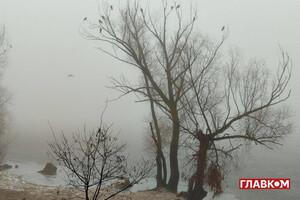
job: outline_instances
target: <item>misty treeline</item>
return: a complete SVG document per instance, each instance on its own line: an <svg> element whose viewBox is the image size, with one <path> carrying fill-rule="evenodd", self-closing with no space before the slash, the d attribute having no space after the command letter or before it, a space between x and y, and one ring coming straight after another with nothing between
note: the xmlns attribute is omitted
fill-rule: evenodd
<svg viewBox="0 0 300 200"><path fill-rule="evenodd" d="M9 143L11 142L6 135L7 130L9 126L9 114L7 108L10 98L10 96L6 89L5 89L1 83L6 65L7 65L7 54L11 46L8 41L5 26L4 26L0 24L0 163L2 162L6 154L6 150Z"/></svg>
<svg viewBox="0 0 300 200"><path fill-rule="evenodd" d="M244 146L259 145L271 148L276 144L280 144L283 138L291 132L291 124L289 120L289 108L283 105L290 95L288 85L291 75L291 68L292 64L288 54L279 48L280 59L275 73L269 71L262 60L252 59L248 61L244 61L237 50L226 50L224 44L229 35L226 27L220 27L220 40L212 40L207 36L200 33L197 27L198 12L192 4L186 14L181 5L162 0L162 7L157 10L153 10L140 4L136 1L132 3L127 2L118 8L110 3L99 5L99 20L89 20L85 18L80 30L82 35L87 39L101 42L97 47L103 52L124 63L124 67L131 67L139 69L141 82L134 83L124 77L111 79L112 87L121 92L121 96L133 93L137 96L139 102L148 102L151 115L147 140L155 153L157 173L156 177L157 187L164 187L173 192L177 191L180 176L188 182L188 189L184 194L188 200L203 199L207 194L207 189L211 190L215 197L223 192L222 183L231 163L235 161L237 151ZM181 150L185 152L186 162L184 166L190 170L179 169L178 155ZM106 45L110 44L111 48Z"/></svg>

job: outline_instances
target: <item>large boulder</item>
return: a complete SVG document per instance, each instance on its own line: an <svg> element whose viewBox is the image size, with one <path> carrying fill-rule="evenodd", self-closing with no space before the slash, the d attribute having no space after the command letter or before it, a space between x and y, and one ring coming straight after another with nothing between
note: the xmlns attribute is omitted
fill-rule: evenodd
<svg viewBox="0 0 300 200"><path fill-rule="evenodd" d="M39 173L46 175L56 175L57 167L56 167L51 163L47 163L44 168L44 169L38 172Z"/></svg>
<svg viewBox="0 0 300 200"><path fill-rule="evenodd" d="M4 165L0 165L0 171L1 171L12 168L12 166L7 164L2 164Z"/></svg>

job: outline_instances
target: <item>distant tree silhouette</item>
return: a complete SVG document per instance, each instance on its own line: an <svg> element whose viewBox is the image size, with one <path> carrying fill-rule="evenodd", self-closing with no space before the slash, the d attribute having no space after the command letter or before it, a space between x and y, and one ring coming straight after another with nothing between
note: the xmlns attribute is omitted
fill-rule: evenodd
<svg viewBox="0 0 300 200"><path fill-rule="evenodd" d="M156 188L165 187L167 183L167 173L168 175L167 167L167 163L165 155L166 150L170 142L171 138L171 130L172 132L171 124L168 119L167 119L162 116L156 116L156 114L154 120L150 121L149 124L149 129L146 133L144 140L145 144L145 149L150 153L155 155L156 157L156 165L157 169L156 180Z"/></svg>
<svg viewBox="0 0 300 200"><path fill-rule="evenodd" d="M1 163L6 154L6 149L8 145L12 140L5 138L6 136L6 132L9 126L9 114L7 110L7 104L8 104L11 97L5 88L0 84L0 161ZM3 75L4 71L3 71L6 66L7 62L7 54L11 46L6 38L6 33L5 28L4 26L0 26L0 82L2 79Z"/></svg>

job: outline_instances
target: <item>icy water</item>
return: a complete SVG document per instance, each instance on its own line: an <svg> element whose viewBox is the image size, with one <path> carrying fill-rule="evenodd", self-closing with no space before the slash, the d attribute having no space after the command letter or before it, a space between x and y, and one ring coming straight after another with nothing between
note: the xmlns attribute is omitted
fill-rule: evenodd
<svg viewBox="0 0 300 200"><path fill-rule="evenodd" d="M251 155L246 155L244 158L244 164L240 166L240 170L232 170L228 176L226 180L228 187L232 189L233 194L236 194L238 199L245 200L300 200L300 165L299 142L298 138L294 138L296 139L292 140L284 146L273 150L259 149L252 152ZM289 178L291 181L289 190L240 190L238 183L239 178Z"/></svg>
<svg viewBox="0 0 300 200"><path fill-rule="evenodd" d="M272 151L270 150L255 148L250 154L240 155L241 161L238 169L232 169L229 173L224 182L224 193L218 200L290 200L300 200L300 170L299 137L292 137L287 141L283 147L276 148ZM29 162L25 160L32 160L30 156L28 158L28 153L22 151L17 157L16 155L8 157L7 163L13 166L13 168L8 170L7 172L12 174L21 175L23 180L41 185L56 186L65 186L66 184L62 177L63 177L63 169L58 165L58 175L54 176L45 176L36 172L43 169L46 162L39 159L37 159L33 162ZM291 190L239 190L239 178L291 178ZM134 186L131 190L133 192L140 190L145 190L155 188L155 179L150 179ZM180 183L178 191L186 190L186 183ZM208 200L212 199L211 194L204 200ZM14 168L15 164L19 165L18 169ZM32 155L36 155L33 152Z"/></svg>

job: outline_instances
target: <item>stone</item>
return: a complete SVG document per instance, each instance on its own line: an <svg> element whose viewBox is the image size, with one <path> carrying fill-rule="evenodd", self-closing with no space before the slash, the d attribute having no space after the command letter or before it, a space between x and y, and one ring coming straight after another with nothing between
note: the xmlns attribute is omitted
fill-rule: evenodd
<svg viewBox="0 0 300 200"><path fill-rule="evenodd" d="M0 165L0 171L1 171L12 168L12 166L7 164L2 164L4 165Z"/></svg>
<svg viewBox="0 0 300 200"><path fill-rule="evenodd" d="M56 167L51 163L47 163L44 168L44 169L38 172L39 173L46 175L56 175L57 167Z"/></svg>

